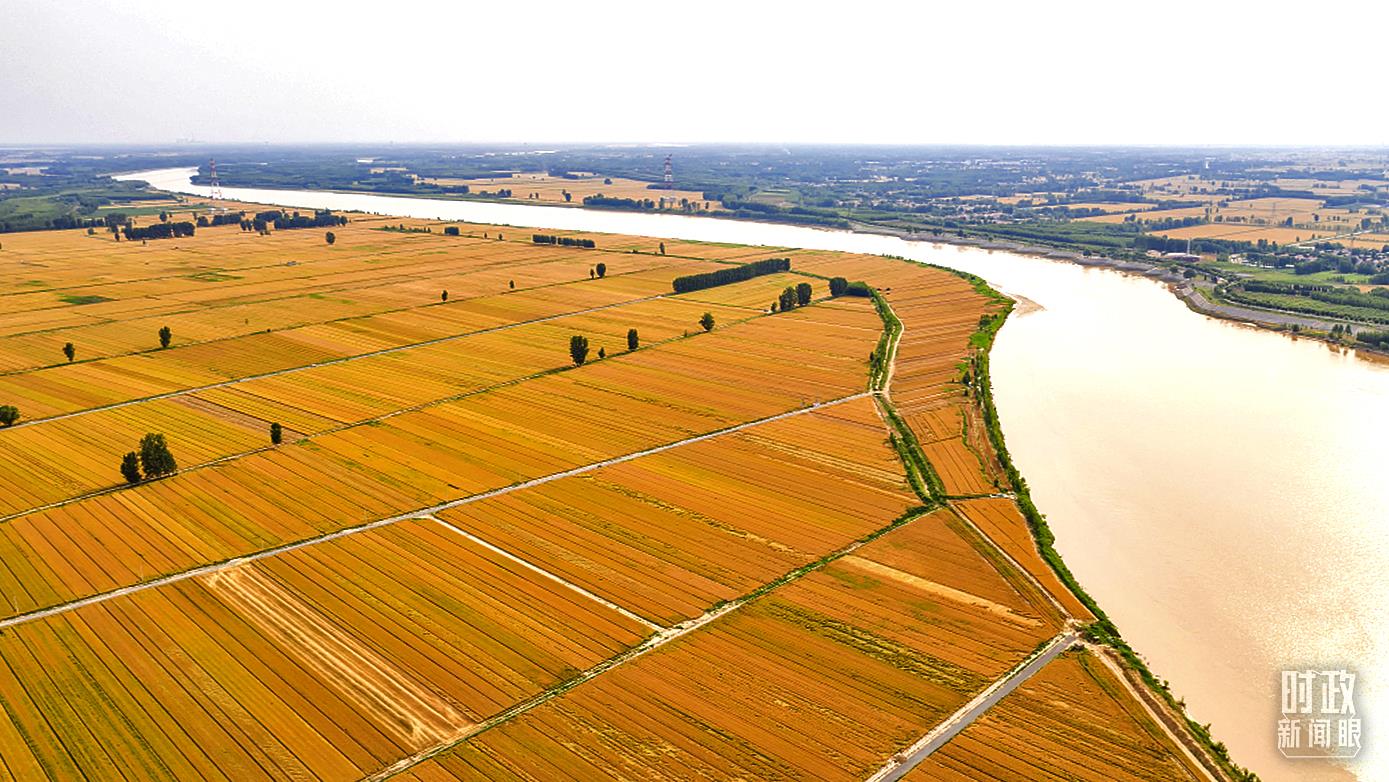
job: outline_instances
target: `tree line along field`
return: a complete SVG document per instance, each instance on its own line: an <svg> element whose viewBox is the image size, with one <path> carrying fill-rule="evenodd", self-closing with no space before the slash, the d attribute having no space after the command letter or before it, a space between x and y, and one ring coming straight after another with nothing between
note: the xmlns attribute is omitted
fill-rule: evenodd
<svg viewBox="0 0 1389 782"><path fill-rule="evenodd" d="M1043 561L1024 519L1011 502L968 378L974 335L1002 306L953 273L879 257L575 233L596 249L537 244L517 230L355 216L326 243L323 230L243 231L235 223L141 244L76 230L7 236L0 254L0 404L18 408L19 421L0 430L0 779L518 778L861 777L871 773L1076 619L1092 618ZM178 467L171 475L127 484L116 467L145 433L163 434ZM790 271L676 295L673 279L771 257L790 258ZM874 298L830 295L830 276L870 282L903 331L890 341ZM780 291L809 283L808 304L770 313ZM575 335L590 345L583 363L568 352Z"/></svg>

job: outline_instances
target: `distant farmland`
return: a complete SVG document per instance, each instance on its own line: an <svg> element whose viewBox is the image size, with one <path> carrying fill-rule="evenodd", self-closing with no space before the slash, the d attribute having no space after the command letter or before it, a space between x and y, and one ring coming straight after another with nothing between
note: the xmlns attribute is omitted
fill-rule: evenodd
<svg viewBox="0 0 1389 782"><path fill-rule="evenodd" d="M595 249L537 243L517 228L356 216L339 228L258 231L233 223L141 243L78 230L7 235L0 259L0 403L19 410L0 442L0 779L330 779L861 778L871 775L1037 651L1095 618L1044 560L989 431L979 352L1007 303L942 269L865 256L575 233ZM1143 739L1142 756L1199 779L1144 706L1096 665L1096 651L1061 656L999 706L1001 719L965 731L938 762L1020 780L978 741L1022 742L1019 723L1071 721L1083 738L1049 738L1068 757ZM676 295L673 279L772 257L790 257L790 271ZM141 439L159 433L177 464L159 472ZM830 295L835 277L880 289L876 296ZM1147 778L1121 762L1111 778ZM1081 710L1049 695L1061 687Z"/></svg>

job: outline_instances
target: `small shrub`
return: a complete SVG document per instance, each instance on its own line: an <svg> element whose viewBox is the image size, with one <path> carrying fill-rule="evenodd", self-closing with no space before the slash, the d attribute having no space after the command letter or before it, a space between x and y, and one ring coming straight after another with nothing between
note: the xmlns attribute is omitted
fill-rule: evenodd
<svg viewBox="0 0 1389 782"><path fill-rule="evenodd" d="M20 415L18 408L12 405L4 405L0 407L0 426L8 427L19 421Z"/></svg>

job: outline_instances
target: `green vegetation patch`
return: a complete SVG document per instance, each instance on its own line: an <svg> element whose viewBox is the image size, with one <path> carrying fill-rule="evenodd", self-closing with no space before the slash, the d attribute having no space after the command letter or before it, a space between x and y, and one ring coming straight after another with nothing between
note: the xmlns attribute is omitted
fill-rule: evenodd
<svg viewBox="0 0 1389 782"><path fill-rule="evenodd" d="M92 294L85 295L71 294L65 294L60 296L60 300L71 305L85 305L106 302L115 300L108 297Z"/></svg>

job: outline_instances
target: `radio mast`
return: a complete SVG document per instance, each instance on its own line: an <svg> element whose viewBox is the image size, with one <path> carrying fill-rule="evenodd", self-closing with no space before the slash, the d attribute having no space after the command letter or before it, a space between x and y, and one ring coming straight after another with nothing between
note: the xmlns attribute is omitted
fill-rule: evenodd
<svg viewBox="0 0 1389 782"><path fill-rule="evenodd" d="M210 169L210 199L219 200L223 199L223 194L217 172L215 159L210 159L209 163Z"/></svg>

